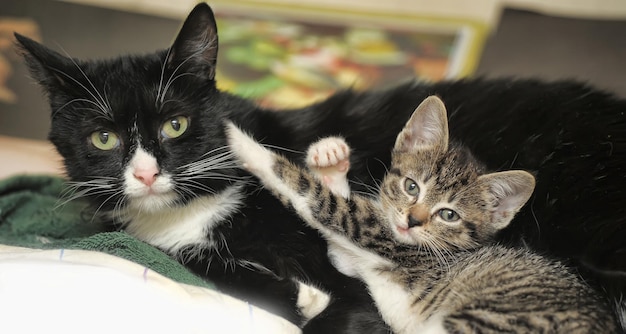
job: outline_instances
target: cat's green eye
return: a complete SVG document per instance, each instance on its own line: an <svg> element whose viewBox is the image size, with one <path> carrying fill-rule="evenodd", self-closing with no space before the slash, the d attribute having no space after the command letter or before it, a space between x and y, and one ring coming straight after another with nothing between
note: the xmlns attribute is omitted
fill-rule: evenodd
<svg viewBox="0 0 626 334"><path fill-rule="evenodd" d="M454 211L450 209L440 209L438 213L441 218L445 221L450 222L454 222L459 220L460 218L460 216Z"/></svg>
<svg viewBox="0 0 626 334"><path fill-rule="evenodd" d="M407 178L404 183L404 186L406 193L412 196L418 196L420 191L419 187L415 181L409 178Z"/></svg>
<svg viewBox="0 0 626 334"><path fill-rule="evenodd" d="M120 144L120 140L117 134L106 130L97 131L92 133L90 139L92 144L98 149L106 151L111 150L117 148Z"/></svg>
<svg viewBox="0 0 626 334"><path fill-rule="evenodd" d="M179 116L170 119L164 123L161 129L161 134L163 138L170 139L176 138L181 136L187 129L189 124L189 119L183 116Z"/></svg>

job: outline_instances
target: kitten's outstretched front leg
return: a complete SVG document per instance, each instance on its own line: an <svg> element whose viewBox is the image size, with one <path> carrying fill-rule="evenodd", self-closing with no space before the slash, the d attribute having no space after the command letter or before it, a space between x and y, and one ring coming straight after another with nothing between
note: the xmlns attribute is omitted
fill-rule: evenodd
<svg viewBox="0 0 626 334"><path fill-rule="evenodd" d="M312 144L307 151L306 163L309 168L318 179L335 194L343 197L348 198L350 194L350 189L347 178L347 174L350 167L350 148L343 138L339 137L326 137Z"/></svg>
<svg viewBox="0 0 626 334"><path fill-rule="evenodd" d="M229 144L231 150L237 158L242 166L253 174L285 204L290 203L302 218L310 224L317 225L319 224L312 211L309 205L307 196L300 194L295 188L292 182L299 182L290 178L300 178L300 176L307 178L306 171L301 174L297 167L293 166L287 159L271 151L240 130L237 126L229 122L226 125L226 131ZM315 181L313 175L309 175L308 178L302 181L309 185ZM275 170L277 167L282 171Z"/></svg>
<svg viewBox="0 0 626 334"><path fill-rule="evenodd" d="M325 137L310 145L307 151L306 162L309 169L333 194L345 198L349 198L350 194L350 189L347 176L350 166L350 148L344 139L340 137ZM348 276L356 277L357 273L352 264L354 256L345 248L340 246L342 245L329 238L328 251L328 256L335 267L342 273Z"/></svg>
<svg viewBox="0 0 626 334"><path fill-rule="evenodd" d="M229 144L232 152L238 159L242 166L260 179L261 183L286 205L292 207L296 212L307 224L323 233L328 241L336 241L348 247L354 243L368 242L368 235L379 234L380 209L377 202L355 195L347 199L334 194L321 183L308 169L297 166L284 157L269 150L244 133L232 123L228 123L226 129Z"/></svg>
<svg viewBox="0 0 626 334"><path fill-rule="evenodd" d="M333 194L327 189L305 168L301 168L292 163L284 157L277 154L264 147L249 136L244 133L232 123L228 123L226 127L228 140L231 150L243 167L259 178L265 187L273 193L284 203L293 207L300 217L313 227L327 233L329 228L338 233L344 234L343 226L331 218L340 205L343 210L349 210L346 200ZM324 207L320 206L320 198L326 198ZM335 207L332 211L329 206Z"/></svg>

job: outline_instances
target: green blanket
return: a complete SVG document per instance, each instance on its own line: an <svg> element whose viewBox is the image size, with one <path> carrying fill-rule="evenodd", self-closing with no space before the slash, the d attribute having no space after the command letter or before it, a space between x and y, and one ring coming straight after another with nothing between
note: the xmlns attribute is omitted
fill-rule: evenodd
<svg viewBox="0 0 626 334"><path fill-rule="evenodd" d="M11 178L0 180L0 244L42 249L54 249L59 248L98 251L117 256L135 262L178 282L212 288L212 284L193 274L183 266L159 250L122 232L106 232L103 226L92 220L92 215L84 201L76 200L66 203L59 199L65 186L62 178L47 176L16 176Z"/></svg>

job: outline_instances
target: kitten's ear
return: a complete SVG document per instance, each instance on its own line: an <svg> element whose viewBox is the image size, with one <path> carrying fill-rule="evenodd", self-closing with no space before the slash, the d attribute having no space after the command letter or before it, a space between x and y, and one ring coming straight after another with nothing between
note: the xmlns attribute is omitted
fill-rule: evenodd
<svg viewBox="0 0 626 334"><path fill-rule="evenodd" d="M407 123L396 139L394 150L399 151L409 151L417 149L425 149L440 148L447 151L449 137L448 128L447 113L444 105L440 98L434 96L430 96L423 101L416 109Z"/></svg>
<svg viewBox="0 0 626 334"><path fill-rule="evenodd" d="M214 15L210 7L205 3L199 3L191 12L183 24L168 54L167 64L173 68L182 65L187 66L187 70L195 73L207 75L210 80L214 79L217 58L218 44L217 26Z"/></svg>
<svg viewBox="0 0 626 334"><path fill-rule="evenodd" d="M33 40L17 33L14 33L17 43L18 52L23 56L32 76L43 86L49 89L53 87L65 86L67 83L69 70L73 65L72 60L56 52Z"/></svg>
<svg viewBox="0 0 626 334"><path fill-rule="evenodd" d="M490 209L492 226L498 230L502 229L509 225L514 216L525 204L533 193L535 185L535 178L528 172L515 170L511 171L498 172L480 176L478 180L486 185L486 189L483 194L491 205Z"/></svg>

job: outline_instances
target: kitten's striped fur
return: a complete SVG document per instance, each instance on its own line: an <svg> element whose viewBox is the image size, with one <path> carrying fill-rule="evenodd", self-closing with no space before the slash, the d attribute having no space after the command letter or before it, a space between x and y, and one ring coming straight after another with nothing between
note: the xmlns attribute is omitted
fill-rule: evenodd
<svg viewBox="0 0 626 334"><path fill-rule="evenodd" d="M489 173L460 145L449 143L446 112L442 102L437 97L430 97L421 104L398 137L392 156L392 166L382 183L379 195L376 199L354 194L347 198L335 195L311 173L263 147L232 124L228 124L230 146L245 168L252 172L286 205L292 207L308 224L322 232L326 239L341 247L357 274L367 285L385 321L398 333L427 333L490 332L601 333L617 332L616 321L606 301L563 265L524 249L514 249L490 244L494 235L509 224L514 215L527 201L534 189L534 178L528 172L516 171Z"/></svg>

